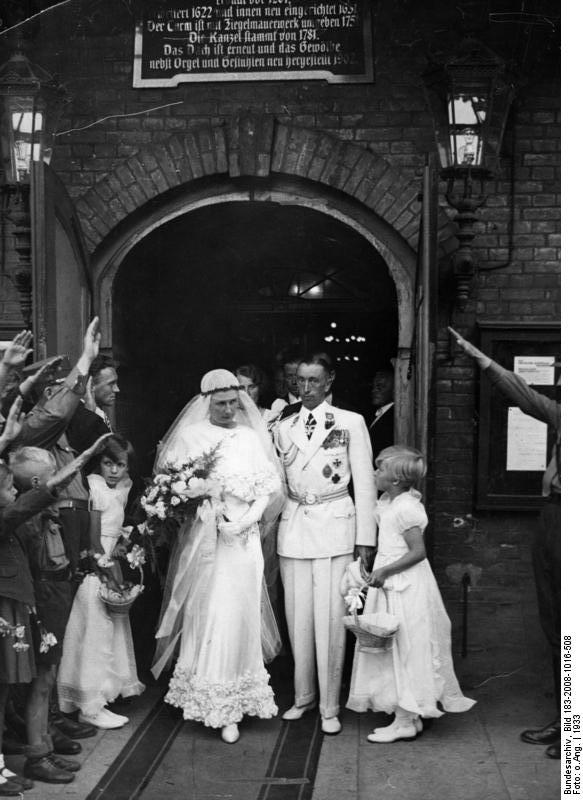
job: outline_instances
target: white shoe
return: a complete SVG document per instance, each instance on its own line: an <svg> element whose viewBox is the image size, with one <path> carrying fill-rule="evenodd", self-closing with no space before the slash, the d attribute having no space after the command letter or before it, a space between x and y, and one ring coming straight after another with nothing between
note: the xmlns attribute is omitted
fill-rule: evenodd
<svg viewBox="0 0 583 800"><path fill-rule="evenodd" d="M423 723L421 718L422 717L418 716L413 719L413 723L415 727L417 734L420 734L423 730ZM383 727L375 728L373 732L375 733L385 731L388 726Z"/></svg>
<svg viewBox="0 0 583 800"><path fill-rule="evenodd" d="M305 706L298 707L295 704L285 712L282 716L283 720L291 721L300 719L306 712L315 708L316 703L312 703Z"/></svg>
<svg viewBox="0 0 583 800"><path fill-rule="evenodd" d="M337 716L329 718L321 717L321 729L323 733L330 735L335 735L341 732L342 726Z"/></svg>
<svg viewBox="0 0 583 800"><path fill-rule="evenodd" d="M86 715L79 713L78 718L80 722L89 724L100 729L115 729L123 727L126 722L114 718L118 716L108 713L103 709L92 715Z"/></svg>
<svg viewBox="0 0 583 800"><path fill-rule="evenodd" d="M116 714L107 708L104 708L103 711L112 719L116 721L122 721L122 724L126 724L129 723L129 718L123 715Z"/></svg>
<svg viewBox="0 0 583 800"><path fill-rule="evenodd" d="M416 725L412 721L406 724L402 723L398 724L394 722L390 725L383 728L378 728L372 733L367 736L367 741L378 743L388 743L403 739L414 739L417 734Z"/></svg>
<svg viewBox="0 0 583 800"><path fill-rule="evenodd" d="M240 736L238 726L237 724L231 724L223 727L221 732L221 736L224 742L229 743L234 743L238 740Z"/></svg>

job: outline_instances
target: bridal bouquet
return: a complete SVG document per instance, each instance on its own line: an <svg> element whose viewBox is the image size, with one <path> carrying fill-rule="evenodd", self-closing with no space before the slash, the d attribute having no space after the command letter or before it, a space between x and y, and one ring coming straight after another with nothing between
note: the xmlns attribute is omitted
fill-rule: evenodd
<svg viewBox="0 0 583 800"><path fill-rule="evenodd" d="M175 532L189 513L193 513L205 500L220 497L221 489L219 482L211 477L214 468L218 458L219 443L209 451L195 458L189 459L181 464L166 463L163 472L158 473L150 482L141 499L141 504L147 515L146 529L154 534L164 534L170 529Z"/></svg>

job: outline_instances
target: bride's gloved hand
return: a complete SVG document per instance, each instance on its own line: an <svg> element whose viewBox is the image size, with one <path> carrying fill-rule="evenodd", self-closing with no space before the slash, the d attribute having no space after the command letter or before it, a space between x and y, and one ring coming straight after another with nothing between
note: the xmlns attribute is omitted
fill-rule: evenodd
<svg viewBox="0 0 583 800"><path fill-rule="evenodd" d="M222 520L218 523L218 529L220 533L224 536L228 538L236 536L241 534L246 527L250 527L247 525L243 525L241 520L236 522L232 521Z"/></svg>

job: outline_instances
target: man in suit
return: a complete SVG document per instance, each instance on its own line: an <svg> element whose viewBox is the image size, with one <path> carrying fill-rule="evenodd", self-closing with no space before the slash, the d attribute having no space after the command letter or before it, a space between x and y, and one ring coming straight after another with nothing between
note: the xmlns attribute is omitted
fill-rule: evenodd
<svg viewBox="0 0 583 800"><path fill-rule="evenodd" d="M295 663L294 685L296 702L282 717L287 720L299 719L307 710L315 706L318 688L323 733L333 734L340 733L339 698L345 647L345 632L342 621L346 609L338 586L346 567L358 554L367 568L370 564L376 542L374 511L377 493L374 484L370 441L364 419L358 414L329 405L326 401L332 382L329 361L316 354L303 359L298 367L297 382L302 404L296 413L280 421L274 431L274 439L286 473L288 499L283 510L278 535L278 550L284 593L286 617ZM347 490L352 482L354 501Z"/></svg>
<svg viewBox="0 0 583 800"><path fill-rule="evenodd" d="M87 389L84 401L80 403L67 428L67 437L72 448L78 453L82 452L92 445L101 435L113 431L108 414L112 412L118 390L118 378L114 363L107 355L99 354L91 366Z"/></svg>
<svg viewBox="0 0 583 800"><path fill-rule="evenodd" d="M291 352L283 355L283 377L286 388L286 393L284 397L277 397L273 402L271 408L274 418L285 410L289 406L297 403L299 399L296 380L297 372L300 356Z"/></svg>
<svg viewBox="0 0 583 800"><path fill-rule="evenodd" d="M394 371L390 369L383 369L377 371L373 379L371 397L372 404L375 409L375 413L369 425L369 430L374 460L381 450L394 444Z"/></svg>

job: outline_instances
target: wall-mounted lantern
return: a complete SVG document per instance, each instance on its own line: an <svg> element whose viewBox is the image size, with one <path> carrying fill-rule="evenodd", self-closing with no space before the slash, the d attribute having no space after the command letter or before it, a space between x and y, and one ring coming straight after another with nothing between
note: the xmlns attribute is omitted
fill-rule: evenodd
<svg viewBox="0 0 583 800"><path fill-rule="evenodd" d="M431 66L423 76L427 101L431 112L442 178L447 183L446 200L458 212L454 220L457 224L460 246L453 259L457 306L463 310L468 300L476 267L472 253L472 244L475 234L476 211L485 201L484 182L498 170L498 159L509 109L514 95L514 88L506 75L506 65L494 52L473 38L465 38L457 51L445 64Z"/></svg>
<svg viewBox="0 0 583 800"><path fill-rule="evenodd" d="M53 139L63 106L64 90L46 70L30 62L24 51L23 40L15 41L13 51L9 59L0 66L0 190L3 216L12 222L15 241L15 249L18 254L18 269L12 276L19 295L21 310L26 326L30 328L32 313L32 284L30 201L30 183L34 162L50 161Z"/></svg>

